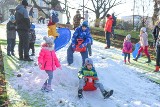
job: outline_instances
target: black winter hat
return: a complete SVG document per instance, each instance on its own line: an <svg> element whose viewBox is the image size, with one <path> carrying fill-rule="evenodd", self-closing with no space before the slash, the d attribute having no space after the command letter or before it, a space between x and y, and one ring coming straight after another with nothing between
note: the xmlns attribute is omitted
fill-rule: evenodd
<svg viewBox="0 0 160 107"><path fill-rule="evenodd" d="M28 4L27 0L22 0L22 5L27 6L28 6Z"/></svg>

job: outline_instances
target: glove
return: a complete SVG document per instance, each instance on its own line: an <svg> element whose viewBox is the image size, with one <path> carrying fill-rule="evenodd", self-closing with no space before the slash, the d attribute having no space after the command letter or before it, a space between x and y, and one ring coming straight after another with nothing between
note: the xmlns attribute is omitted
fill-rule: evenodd
<svg viewBox="0 0 160 107"><path fill-rule="evenodd" d="M76 47L76 45L74 44L72 44L72 49L75 49Z"/></svg>
<svg viewBox="0 0 160 107"><path fill-rule="evenodd" d="M62 67L59 67L60 70L62 70Z"/></svg>
<svg viewBox="0 0 160 107"><path fill-rule="evenodd" d="M87 81L87 78L85 76L83 77L84 81Z"/></svg>
<svg viewBox="0 0 160 107"><path fill-rule="evenodd" d="M38 65L40 69L42 66L43 65L39 63Z"/></svg>
<svg viewBox="0 0 160 107"><path fill-rule="evenodd" d="M87 46L87 43L84 43L80 45L79 48L82 48Z"/></svg>

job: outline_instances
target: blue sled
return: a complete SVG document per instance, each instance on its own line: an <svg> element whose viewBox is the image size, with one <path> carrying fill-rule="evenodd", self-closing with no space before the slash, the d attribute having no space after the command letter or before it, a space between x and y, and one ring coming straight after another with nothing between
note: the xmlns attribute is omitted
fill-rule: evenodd
<svg viewBox="0 0 160 107"><path fill-rule="evenodd" d="M137 54L138 56L138 51L140 47L140 43L136 43L135 45L135 49L132 53L133 58L136 58ZM140 55L141 58L142 54L142 52Z"/></svg>
<svg viewBox="0 0 160 107"><path fill-rule="evenodd" d="M55 51L57 51L66 46L69 42L71 38L71 33L69 29L67 28L58 28L57 31L59 33L59 37L57 37L54 41L55 45L54 49L55 47Z"/></svg>

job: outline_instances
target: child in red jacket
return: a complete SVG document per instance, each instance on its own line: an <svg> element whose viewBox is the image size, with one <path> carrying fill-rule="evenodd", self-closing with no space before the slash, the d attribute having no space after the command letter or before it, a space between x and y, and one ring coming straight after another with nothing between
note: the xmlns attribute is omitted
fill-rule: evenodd
<svg viewBox="0 0 160 107"><path fill-rule="evenodd" d="M39 54L38 60L38 64L41 70L46 70L44 71L48 74L48 78L43 85L41 89L42 91L46 91L47 92L52 91L51 84L53 76L53 71L57 69L55 68L60 68L61 70L61 66L57 57L55 53L53 43L54 43L54 39L53 37L49 37L45 36L43 39L45 40L45 43L42 44L42 48Z"/></svg>

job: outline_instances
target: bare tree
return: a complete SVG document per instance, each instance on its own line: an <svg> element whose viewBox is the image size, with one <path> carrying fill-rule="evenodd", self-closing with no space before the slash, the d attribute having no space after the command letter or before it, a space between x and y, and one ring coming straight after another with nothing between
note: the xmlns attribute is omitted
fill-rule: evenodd
<svg viewBox="0 0 160 107"><path fill-rule="evenodd" d="M151 4L152 0L146 0L148 1L144 0L138 0L140 1L136 1L136 6L137 14L139 18L139 22L136 24L137 28L141 27L142 25L143 27L146 26L147 22L147 21L149 18L150 11L152 10L151 7L152 9Z"/></svg>
<svg viewBox="0 0 160 107"><path fill-rule="evenodd" d="M160 10L160 0L153 0L154 2L154 12L152 17L153 23L154 25L155 23L159 18Z"/></svg>
<svg viewBox="0 0 160 107"><path fill-rule="evenodd" d="M48 19L49 15L43 11L43 9L37 4L35 0L32 0L32 1L34 5L34 7L35 7L39 10L43 12Z"/></svg>
<svg viewBox="0 0 160 107"><path fill-rule="evenodd" d="M95 13L96 17L96 19L100 19L98 18L102 19L105 18L105 17L109 11L110 10L114 7L124 3L121 1L123 0L119 0L117 3L117 0L91 0L93 7L93 9L86 6L83 7L86 8L91 11Z"/></svg>

